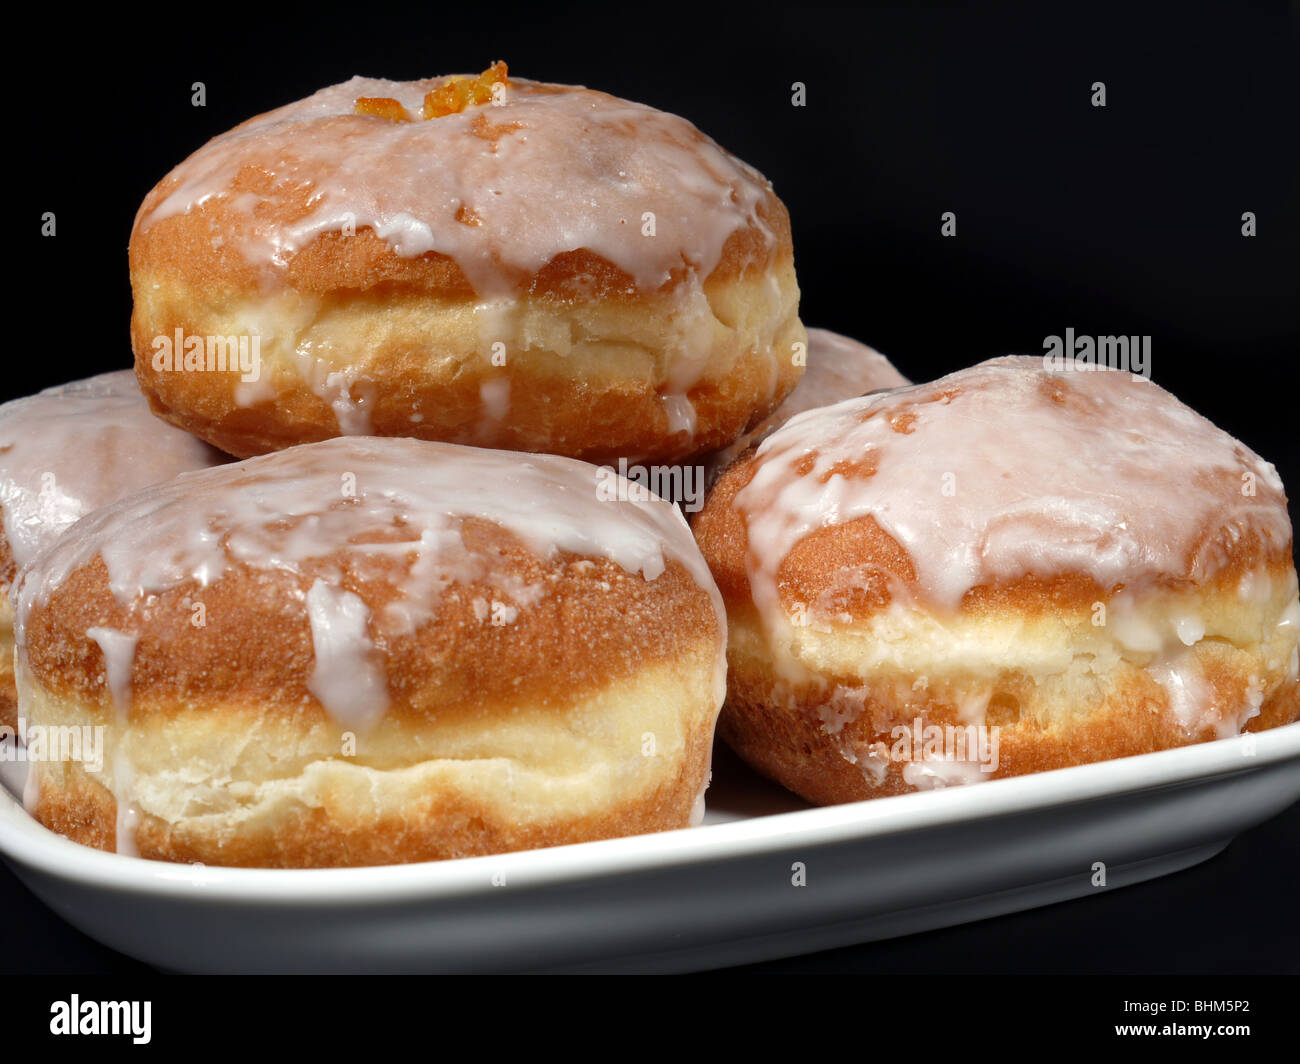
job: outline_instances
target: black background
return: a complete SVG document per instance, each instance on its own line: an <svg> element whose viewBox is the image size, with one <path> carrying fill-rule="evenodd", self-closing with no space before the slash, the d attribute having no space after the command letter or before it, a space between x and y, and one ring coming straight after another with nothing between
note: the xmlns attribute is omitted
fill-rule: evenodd
<svg viewBox="0 0 1300 1064"><path fill-rule="evenodd" d="M226 5L132 11L107 21L36 9L9 42L45 68L10 91L9 120L27 145L8 160L21 197L13 222L23 235L19 300L10 313L25 326L0 382L0 399L130 363L126 247L135 209L149 188L192 149L245 118L357 73L398 78L477 70L502 57L516 76L588 85L684 115L771 179L792 214L804 323L842 330L879 348L918 381L1003 353L1039 353L1051 333L1151 335L1153 378L1276 464L1288 485L1300 484L1300 453L1294 421L1300 347L1300 28L1283 4L1137 10L1088 4L1069 9L825 9L799 5L537 7L529 11L490 4L300 6L292 15ZM1300 925L1290 887L1300 870L1300 808L1294 808L1200 869L1103 897L944 932L777 964L780 971L1299 971ZM131 965L61 925L1 870L0 905L22 946L3 965L47 971L105 970ZM58 236L39 236L41 212L57 213ZM957 213L957 237L940 236L942 212ZM1090 106L1093 82L1106 83L1107 107ZM1242 212L1256 213L1258 236L1242 237ZM207 107L191 106L193 82L206 84ZM791 106L793 82L806 84L807 106Z"/></svg>

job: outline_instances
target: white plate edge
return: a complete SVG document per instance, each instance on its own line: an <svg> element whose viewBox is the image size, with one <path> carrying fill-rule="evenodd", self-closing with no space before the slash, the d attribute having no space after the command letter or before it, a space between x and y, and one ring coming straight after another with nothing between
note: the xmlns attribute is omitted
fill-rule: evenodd
<svg viewBox="0 0 1300 1064"><path fill-rule="evenodd" d="M749 818L695 828L450 861L335 869L247 869L174 864L120 856L75 843L35 823L9 793L0 787L0 854L40 872L86 885L147 895L239 904L395 901L476 893L486 888L505 890L769 852L786 845L809 847L1029 811L1204 778L1300 757L1299 722L1262 732L1146 754L964 786ZM1245 744L1253 738L1255 754L1247 756ZM504 874L506 887L491 885Z"/></svg>

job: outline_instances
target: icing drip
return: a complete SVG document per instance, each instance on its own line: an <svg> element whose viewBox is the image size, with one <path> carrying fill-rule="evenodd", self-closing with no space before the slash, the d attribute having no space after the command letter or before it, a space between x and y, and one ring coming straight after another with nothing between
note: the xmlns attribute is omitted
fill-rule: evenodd
<svg viewBox="0 0 1300 1064"><path fill-rule="evenodd" d="M35 816L38 810L40 795L40 785L39 772L35 765L24 764L25 772L23 776L22 801L24 809L30 814Z"/></svg>
<svg viewBox="0 0 1300 1064"><path fill-rule="evenodd" d="M510 381L507 376L484 382L480 385L480 396L486 420L493 424L500 424L508 415L510 403Z"/></svg>
<svg viewBox="0 0 1300 1064"><path fill-rule="evenodd" d="M1170 712L1181 727L1190 732L1202 722L1202 715L1220 718L1221 714L1210 704L1211 692L1193 654L1185 651L1168 663L1149 666L1147 670L1166 693Z"/></svg>
<svg viewBox="0 0 1300 1064"><path fill-rule="evenodd" d="M228 460L221 453L152 415L131 370L105 374L53 388L0 405L0 500L5 535L16 563L23 566L83 515L140 488L169 479L184 471L208 467Z"/></svg>
<svg viewBox="0 0 1300 1064"><path fill-rule="evenodd" d="M689 398L683 394L669 394L661 397L663 402L668 421L668 432L673 433L686 433L693 438L695 434L697 425L697 416L695 408Z"/></svg>
<svg viewBox="0 0 1300 1064"><path fill-rule="evenodd" d="M704 822L707 810L706 798L712 775L711 770L706 776L705 783L693 803L688 822L690 827L700 827Z"/></svg>
<svg viewBox="0 0 1300 1064"><path fill-rule="evenodd" d="M135 837L139 821L139 808L133 797L135 777L135 770L128 751L128 719L131 700L131 676L138 637L108 627L90 627L86 633L100 648L104 655L106 684L112 700L116 721L116 736L112 758L110 787L116 802L116 853L127 856L139 856Z"/></svg>
<svg viewBox="0 0 1300 1064"><path fill-rule="evenodd" d="M37 815L41 791L39 766L25 761L25 774L23 778L22 800L24 809L33 816ZM29 674L26 663L21 654L17 654L14 661L16 688L21 691L27 687ZM17 742L16 736L13 742Z"/></svg>
<svg viewBox="0 0 1300 1064"><path fill-rule="evenodd" d="M306 605L311 628L315 661L308 688L333 717L345 726L359 730L366 730L382 716L389 703L385 674L373 654L373 645L367 631L370 610L355 593L335 588L318 579L306 595Z"/></svg>
<svg viewBox="0 0 1300 1064"><path fill-rule="evenodd" d="M114 705L118 712L124 715L130 707L131 677L137 641L137 637L110 628L97 626L87 629L87 636L97 643L104 655L105 664L106 684Z"/></svg>

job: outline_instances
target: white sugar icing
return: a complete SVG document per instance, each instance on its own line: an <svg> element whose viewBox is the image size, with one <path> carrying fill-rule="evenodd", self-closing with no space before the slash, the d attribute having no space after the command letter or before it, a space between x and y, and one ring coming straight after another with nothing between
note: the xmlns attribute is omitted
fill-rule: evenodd
<svg viewBox="0 0 1300 1064"><path fill-rule="evenodd" d="M82 516L133 491L191 470L204 468L229 460L223 454L151 414L132 372L126 369L66 384L0 405L0 501L5 535L16 564L24 565Z"/></svg>
<svg viewBox="0 0 1300 1064"><path fill-rule="evenodd" d="M771 193L767 181L680 117L592 90L512 79L501 105L486 104L427 121L419 119L423 96L445 79L405 82L357 77L247 121L206 144L172 171L174 188L136 218L139 230L219 199L247 223L240 248L246 260L273 272L322 234L371 229L404 258L437 251L454 259L482 299L511 293L559 254L586 248L625 270L645 292L659 289L684 265L703 278L712 273L731 234L754 225L772 242L772 234L758 216L758 207ZM266 221L258 214L259 196L231 187L247 167L269 176L273 196L309 190L311 208L304 217L287 225ZM402 123L354 112L358 97L387 97L399 100L416 120ZM646 235L648 215L653 215L653 235Z"/></svg>
<svg viewBox="0 0 1300 1064"><path fill-rule="evenodd" d="M315 661L307 689L346 727L363 730L373 725L388 707L388 692L385 674L374 654L374 647L367 630L369 611L363 600L353 592L334 587L318 579L307 593L305 601L311 629Z"/></svg>
<svg viewBox="0 0 1300 1064"><path fill-rule="evenodd" d="M812 531L870 516L908 552L916 569L918 594L937 606L952 609L978 584L1070 572L1089 574L1104 588L1135 587L1164 576L1206 580L1230 560L1217 545L1197 546L1209 524L1236 538L1254 533L1279 550L1292 539L1283 487L1274 467L1153 383L1118 371L1049 374L1038 357L997 358L932 382L844 402L797 415L759 446L753 479L734 499L747 528L749 574L760 609L776 607L776 572L793 547Z"/></svg>
<svg viewBox="0 0 1300 1064"><path fill-rule="evenodd" d="M140 813L134 797L135 771L124 731L131 700L130 683L138 637L108 627L93 626L85 634L99 646L104 658L105 681L110 694L118 727L110 767L110 785L116 801L115 852L127 856L138 856L136 836Z"/></svg>
<svg viewBox="0 0 1300 1064"><path fill-rule="evenodd" d="M606 559L650 582L660 577L669 559L680 563L710 599L723 637L725 624L720 596L686 523L675 508L652 494L627 491L622 501L598 493L599 469L585 463L549 455L530 455L395 438L338 438L187 475L145 490L87 516L22 574L16 590L15 635L22 653L27 615L76 569L99 556L107 567L111 592L128 610L138 608L149 596L192 581L206 587L237 563L255 569L301 572L308 563L321 572L306 601L318 658L311 688L324 707L348 727L363 727L382 712L384 687L371 666L370 632L408 632L436 615L442 592L454 583L492 577L487 560L466 548L460 532L464 518L481 518L509 530L542 560L559 551ZM407 566L397 600L378 617L370 617L362 601L340 587L342 568L325 562L341 550L351 571L365 576L369 567L405 558ZM514 609L527 608L538 599L537 589L516 587L517 580L502 583ZM720 703L725 664L718 659L713 683ZM385 533L384 542L356 541Z"/></svg>
<svg viewBox="0 0 1300 1064"><path fill-rule="evenodd" d="M797 414L871 392L905 386L911 383L886 357L867 345L849 337L822 328L809 328L805 372L796 387L758 431L771 421L773 430Z"/></svg>

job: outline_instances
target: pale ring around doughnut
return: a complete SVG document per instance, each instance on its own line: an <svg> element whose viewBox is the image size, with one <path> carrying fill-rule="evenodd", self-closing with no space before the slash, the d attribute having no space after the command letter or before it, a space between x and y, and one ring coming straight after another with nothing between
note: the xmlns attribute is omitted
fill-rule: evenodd
<svg viewBox="0 0 1300 1064"><path fill-rule="evenodd" d="M578 457L590 461L678 461L725 447L779 404L800 379L797 349L804 342L788 213L767 180L680 117L589 89L506 78L486 73L492 89L451 112L423 118L426 98L450 84L444 77L408 82L356 78L250 120L209 142L177 166L144 198L131 235L132 337L140 382L157 414L233 454L247 456L339 435L404 436Z"/></svg>

